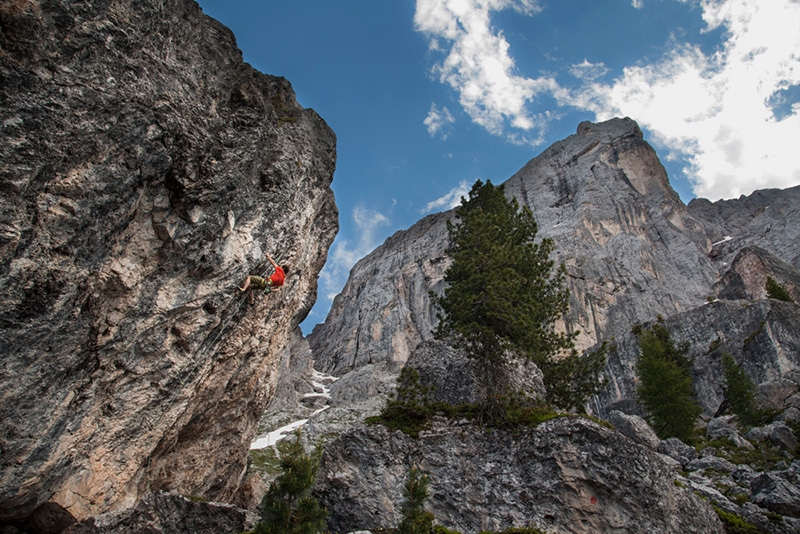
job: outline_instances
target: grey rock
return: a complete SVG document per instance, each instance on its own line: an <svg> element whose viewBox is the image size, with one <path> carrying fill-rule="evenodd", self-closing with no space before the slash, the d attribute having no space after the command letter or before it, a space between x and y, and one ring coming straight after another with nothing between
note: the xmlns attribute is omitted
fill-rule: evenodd
<svg viewBox="0 0 800 534"><path fill-rule="evenodd" d="M653 430L645 420L638 416L625 414L622 412L615 410L609 413L608 420L614 427L614 428L641 445L655 451L660 451L660 445L661 441Z"/></svg>
<svg viewBox="0 0 800 534"><path fill-rule="evenodd" d="M435 402L444 402L455 405L480 401L480 385L472 362L461 352L454 349L439 341L422 342L412 353L405 364L419 371L420 384L433 388L429 398ZM534 397L544 398L546 394L541 371L535 364L526 361L512 360L507 371L509 394L523 391Z"/></svg>
<svg viewBox="0 0 800 534"><path fill-rule="evenodd" d="M747 432L745 437L753 441L762 442L769 441L773 444L787 451L794 453L797 449L797 441L796 437L790 428L783 421L777 421L763 427L756 427Z"/></svg>
<svg viewBox="0 0 800 534"><path fill-rule="evenodd" d="M689 462L685 467L687 471L694 471L712 469L717 472L726 473L732 473L736 466L727 460L716 456L707 456L705 457L695 459Z"/></svg>
<svg viewBox="0 0 800 534"><path fill-rule="evenodd" d="M782 410L787 408L797 385L791 378L800 367L800 304L771 300L749 301L730 301L718 300L664 319L663 323L676 343L688 342L690 348L689 355L694 361L691 370L695 395L707 418L714 417L724 400L722 354L727 351L756 384L766 384L757 388L756 403L758 407ZM598 398L598 415L605 416L607 410L619 403L636 399L635 363L639 353L638 338L630 331L615 336L613 347L609 354L605 372L610 384ZM643 323L644 328L652 323ZM776 392L768 395L766 391Z"/></svg>
<svg viewBox="0 0 800 534"><path fill-rule="evenodd" d="M782 515L800 518L800 489L797 485L774 473L761 473L751 481L751 490L752 494L751 501L761 507Z"/></svg>
<svg viewBox="0 0 800 534"><path fill-rule="evenodd" d="M716 263L728 266L741 249L755 245L768 251L789 264L800 268L800 227L796 223L800 214L800 187L793 187L784 190L772 189L756 191L748 196L742 195L739 199L723 200L712 203L705 199L695 199L689 202L687 209L693 216L702 221L711 242L716 244L710 252Z"/></svg>
<svg viewBox="0 0 800 534"><path fill-rule="evenodd" d="M796 301L800 300L800 270L774 255L759 247L749 246L738 252L730 268L724 275L721 280L714 285L714 291L719 298L731 300L745 299L750 300L757 300L767 298L766 284L768 276L772 278L789 292Z"/></svg>
<svg viewBox="0 0 800 534"><path fill-rule="evenodd" d="M735 425L735 416L723 416L712 419L708 424L706 428L706 437L710 440L726 439L737 447L751 450L755 447L748 441L741 436Z"/></svg>
<svg viewBox="0 0 800 534"><path fill-rule="evenodd" d="M680 462L683 467L698 456L695 448L682 442L679 438L667 438L659 443L657 451L662 454L664 454Z"/></svg>
<svg viewBox="0 0 800 534"><path fill-rule="evenodd" d="M224 503L205 502L170 493L159 492L145 496L135 507L127 510L95 516L67 529L64 534L127 534L137 532L145 532L149 534L169 534L180 533L207 534L235 534L252 529L260 519L259 514Z"/></svg>
<svg viewBox="0 0 800 534"><path fill-rule="evenodd" d="M399 519L403 484L412 465L417 465L430 479L430 495L426 508L433 513L438 524L469 534L485 529L498 530L514 526L534 526L546 531L571 532L607 532L613 530L637 532L723 532L722 526L710 506L689 490L675 485L675 470L660 455L638 445L614 431L582 418L559 418L529 430L488 432L470 425L440 421L416 439L378 425L352 429L326 447L322 460L316 494L330 511L329 528L339 531L395 527Z"/></svg>
<svg viewBox="0 0 800 534"><path fill-rule="evenodd" d="M771 380L762 382L758 384L756 392L756 403L765 409L776 411L781 411L791 406L794 398L798 391L798 383L793 380L780 376Z"/></svg>
<svg viewBox="0 0 800 534"><path fill-rule="evenodd" d="M0 289L4 298L0 316L0 447L3 451L0 484L0 522L22 520L45 502L54 501L77 519L132 506L141 495L164 489L221 500L233 500L246 471L249 444L273 392L284 347L315 301L317 277L339 225L330 184L335 166L335 135L314 111L300 107L288 80L261 74L244 62L230 30L205 15L193 0L88 3L57 0L2 5L0 113ZM265 251L292 267L284 290L248 302L236 289L248 274L265 274Z"/></svg>

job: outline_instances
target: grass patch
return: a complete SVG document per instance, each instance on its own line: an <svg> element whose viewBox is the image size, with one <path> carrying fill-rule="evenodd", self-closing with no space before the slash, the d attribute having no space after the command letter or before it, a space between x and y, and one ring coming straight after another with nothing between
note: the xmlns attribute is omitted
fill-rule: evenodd
<svg viewBox="0 0 800 534"><path fill-rule="evenodd" d="M759 534L759 529L740 516L725 511L717 506L712 504L715 511L725 526L725 532L728 534Z"/></svg>

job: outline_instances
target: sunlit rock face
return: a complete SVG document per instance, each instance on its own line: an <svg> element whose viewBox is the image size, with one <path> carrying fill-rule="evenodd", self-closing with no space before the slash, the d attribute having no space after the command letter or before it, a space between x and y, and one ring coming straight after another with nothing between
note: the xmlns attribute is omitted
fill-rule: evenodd
<svg viewBox="0 0 800 534"><path fill-rule="evenodd" d="M338 227L336 208L330 186L335 165L335 135L314 111L299 107L289 81L261 74L244 63L230 31L207 16L190 0L153 1L41 2L22 0L0 4L0 126L0 287L3 297L0 312L0 462L0 521L20 521L45 502L53 502L76 518L129 507L142 495L161 489L212 499L231 500L241 481L256 423L272 395L281 352L315 300L317 276ZM269 274L265 252L292 266L284 289L248 302L237 289L247 274Z"/></svg>

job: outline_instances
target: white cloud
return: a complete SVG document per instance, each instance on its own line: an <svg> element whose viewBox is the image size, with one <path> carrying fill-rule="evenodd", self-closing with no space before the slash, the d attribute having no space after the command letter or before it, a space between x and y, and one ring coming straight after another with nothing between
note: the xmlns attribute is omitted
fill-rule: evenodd
<svg viewBox="0 0 800 534"><path fill-rule="evenodd" d="M494 31L490 22L491 12L510 8L529 16L541 10L536 0L417 0L414 22L416 29L429 37L429 50L439 52L449 44L445 59L433 67L433 74L456 91L461 105L473 121L494 135L505 135L508 129L527 131L543 126L546 116L530 113L528 105L538 94L556 89L555 81L551 77L528 78L517 75L514 61L509 54L509 45L502 33Z"/></svg>
<svg viewBox="0 0 800 534"><path fill-rule="evenodd" d="M578 64L572 65L569 72L575 77L586 82L591 82L603 76L609 72L609 70L602 62L598 63L592 63L585 59L582 63Z"/></svg>
<svg viewBox="0 0 800 534"><path fill-rule="evenodd" d="M561 104L577 106L595 112L598 120L623 115L631 116L655 135L655 142L688 159L687 175L693 181L695 194L712 199L731 198L763 188L792 186L800 183L800 161L796 156L797 141L800 137L800 117L796 112L797 106L787 105L785 113L777 114L773 108L785 93L778 92L800 85L800 2L793 0L772 0L766 3L749 0L702 0L702 15L709 31L719 28L726 30L723 46L713 55L706 55L699 48L685 44L676 46L671 53L656 63L630 66L611 84L590 83L573 92L562 89L557 94Z"/></svg>
<svg viewBox="0 0 800 534"><path fill-rule="evenodd" d="M428 203L421 211L422 214L430 213L437 210L450 209L460 205L462 197L468 196L470 188L466 180L462 180L457 186L441 197Z"/></svg>
<svg viewBox="0 0 800 534"><path fill-rule="evenodd" d="M632 7L634 7L636 9L642 9L643 5L643 0L632 0Z"/></svg>
<svg viewBox="0 0 800 534"><path fill-rule="evenodd" d="M438 108L435 103L432 103L428 114L423 123L427 128L428 132L431 137L434 137L441 132L441 138L446 139L448 135L447 127L455 122L455 120L447 107Z"/></svg>
<svg viewBox="0 0 800 534"><path fill-rule="evenodd" d="M357 232L357 241L354 245L349 241L338 237L332 247L326 264L320 274L320 285L322 297L331 301L340 291L347 279L350 270L356 262L374 250L379 244L377 234L380 229L390 225L390 219L379 212L368 209L362 206L358 206L353 210L351 218Z"/></svg>

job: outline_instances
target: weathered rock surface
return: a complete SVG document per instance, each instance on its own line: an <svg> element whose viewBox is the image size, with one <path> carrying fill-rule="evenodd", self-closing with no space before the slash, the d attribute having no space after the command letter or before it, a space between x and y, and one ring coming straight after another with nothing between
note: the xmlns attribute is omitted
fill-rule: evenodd
<svg viewBox="0 0 800 534"><path fill-rule="evenodd" d="M124 534L135 533L162 534L185 533L208 534L236 534L252 529L261 518L258 514L223 503L202 502L175 494L159 492L145 497L134 508L118 512L106 514L90 518L66 530L64 534Z"/></svg>
<svg viewBox="0 0 800 534"><path fill-rule="evenodd" d="M768 397L774 399L774 404L768 407L765 400L758 403L762 406L781 411L789 407L793 392L797 391L800 367L800 305L771 299L755 301L716 301L665 319L664 324L676 343L688 342L690 346L689 356L693 358L692 375L695 394L707 417L714 416L724 400L722 354L727 351L757 384L764 386L774 385L778 392ZM616 407L624 412L641 414L635 403L635 363L639 353L637 336L628 331L616 337L608 358L606 374L610 381L608 388L598 398L599 414L603 416Z"/></svg>
<svg viewBox="0 0 800 534"><path fill-rule="evenodd" d="M0 5L0 192L0 355L0 522L22 520L46 501L56 503L77 518L130 507L143 495L161 488L217 500L232 499L246 470L248 448L259 417L272 395L282 349L315 300L317 276L337 228L337 214L330 185L335 164L335 135L313 110L301 109L287 80L264 75L245 64L229 30L206 16L192 0L106 1L94 2L5 2ZM265 251L292 266L285 288L249 305L236 289L247 274L266 271Z"/></svg>
<svg viewBox="0 0 800 534"><path fill-rule="evenodd" d="M408 230L397 232L382 245L355 265L341 293L335 298L325 323L316 326L308 338L319 370L339 376L357 367L384 362L404 363L419 343L433 338L432 331L437 322L436 314L429 296L429 290L442 290L444 274L451 262L444 252L449 239L446 228L447 214L435 214L422 219Z"/></svg>
<svg viewBox="0 0 800 534"><path fill-rule="evenodd" d="M430 479L430 495L426 508L434 514L438 524L469 534L485 529L498 530L513 526L533 526L549 532L723 532L722 525L711 507L690 491L675 484L677 464L665 461L663 456L638 445L621 434L584 419L561 419L548 421L531 430L512 432L498 431L486 432L468 425L440 422L416 439L378 425L352 429L327 446L322 461L317 494L330 511L329 527L338 532L396 526L400 517L403 484L411 467L416 464Z"/></svg>
<svg viewBox="0 0 800 534"><path fill-rule="evenodd" d="M748 196L742 196L738 199L722 200L712 203L706 199L693 199L687 206L690 213L702 222L707 235L714 245L710 256L724 268L731 263L740 250L750 246L756 246L765 249L784 261L800 269L800 227L797 223L800 218L800 186L782 190L774 189L756 191Z"/></svg>
<svg viewBox="0 0 800 534"><path fill-rule="evenodd" d="M472 362L462 353L439 341L428 341L420 344L407 359L406 366L416 369L419 374L420 385L432 388L428 398L434 402L443 402L455 405L479 402L481 397L480 384ZM507 371L509 392L525 391L536 397L544 397L546 393L541 370L533 363L515 359L510 362Z"/></svg>

